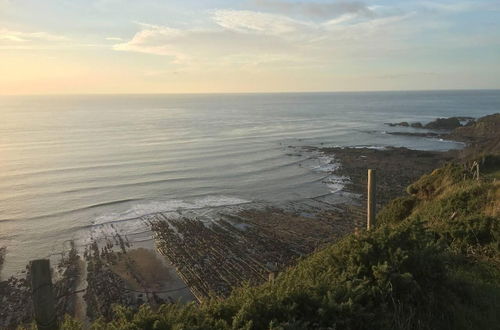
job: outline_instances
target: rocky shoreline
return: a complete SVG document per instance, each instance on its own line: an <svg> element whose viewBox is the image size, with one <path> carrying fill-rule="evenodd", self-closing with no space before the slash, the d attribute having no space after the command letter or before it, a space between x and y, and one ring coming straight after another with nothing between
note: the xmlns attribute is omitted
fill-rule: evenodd
<svg viewBox="0 0 500 330"><path fill-rule="evenodd" d="M297 258L311 253L325 244L345 235L354 229L354 225L346 219L344 209L325 206L322 202L310 200L309 205L299 206L303 214L292 211L294 205L286 205L281 207L262 205L252 205L235 213L230 209L220 211L217 215L213 214L211 220L206 222L195 218L183 217L179 218L159 213L151 219L156 243L159 251L169 259L196 298L200 302L215 296L220 297L227 297L232 290L246 282L255 285L269 280L276 273L293 264Z"/></svg>
<svg viewBox="0 0 500 330"><path fill-rule="evenodd" d="M405 193L405 190L408 185L423 175L430 172L444 163L450 161L456 157L456 152L451 151L447 152L423 151L392 147L384 149L356 148L342 148L338 147L332 148L315 148L309 147L308 150L318 151L326 155L333 156L340 165L335 174L349 178L343 190L361 195L361 202L366 201L367 169L375 169L377 172L377 205L379 208L389 201Z"/></svg>
<svg viewBox="0 0 500 330"><path fill-rule="evenodd" d="M385 124L391 127L397 127L395 126L405 127L420 128L427 129L450 130L457 129L455 128L466 126L470 126L474 124L476 118L470 117L450 117L448 118L438 118L424 125L420 122L414 122L410 123L406 121L397 123L387 123Z"/></svg>

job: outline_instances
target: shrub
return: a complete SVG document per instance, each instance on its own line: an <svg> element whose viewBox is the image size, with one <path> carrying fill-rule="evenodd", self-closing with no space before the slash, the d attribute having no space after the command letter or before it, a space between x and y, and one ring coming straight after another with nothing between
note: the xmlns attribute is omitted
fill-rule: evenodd
<svg viewBox="0 0 500 330"><path fill-rule="evenodd" d="M412 212L417 202L417 198L413 196L407 196L405 197L397 198L388 203L378 214L376 223L381 225L383 224L398 223L408 217Z"/></svg>

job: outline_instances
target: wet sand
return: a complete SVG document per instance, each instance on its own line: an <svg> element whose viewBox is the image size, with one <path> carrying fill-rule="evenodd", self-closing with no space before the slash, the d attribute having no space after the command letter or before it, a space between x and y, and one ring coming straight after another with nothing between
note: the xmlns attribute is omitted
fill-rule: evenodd
<svg viewBox="0 0 500 330"><path fill-rule="evenodd" d="M114 240L108 239L99 243L95 242L87 248L84 254L87 265L86 281L88 286L83 296L86 306L88 319L92 320L101 317L108 319L113 315L111 304L119 304L136 309L143 304L148 304L154 308L160 304L179 301L188 302L194 299L189 290L176 273L174 268L160 255L153 249L152 241L139 242L131 245L117 234Z"/></svg>

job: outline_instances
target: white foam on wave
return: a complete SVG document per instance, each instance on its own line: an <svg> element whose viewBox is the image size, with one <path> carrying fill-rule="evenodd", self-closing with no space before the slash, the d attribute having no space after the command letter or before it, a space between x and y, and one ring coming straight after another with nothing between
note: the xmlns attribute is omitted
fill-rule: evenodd
<svg viewBox="0 0 500 330"><path fill-rule="evenodd" d="M173 211L195 209L206 208L230 205L249 203L250 201L234 197L222 196L207 196L200 198L194 199L190 201L173 199L174 200L158 201L153 201L145 203L136 204L124 212L120 212L107 214L97 217L93 223L94 225L98 225L113 222L137 218L147 215L157 213L171 212Z"/></svg>
<svg viewBox="0 0 500 330"><path fill-rule="evenodd" d="M344 149L348 148L361 149L367 149L382 150L386 150L387 148L387 146L375 145L358 145L352 146L334 145L329 146L332 148L337 148ZM388 134L385 131L381 133L384 134Z"/></svg>
<svg viewBox="0 0 500 330"><path fill-rule="evenodd" d="M467 144L463 142L458 141L448 140L441 138L439 138L438 141L446 143L450 143L460 145L466 146Z"/></svg>
<svg viewBox="0 0 500 330"><path fill-rule="evenodd" d="M334 158L330 156L322 154L323 155L317 156L318 164L312 167L313 171L329 173L334 171L338 169L340 166L340 164L336 162Z"/></svg>
<svg viewBox="0 0 500 330"><path fill-rule="evenodd" d="M341 176L331 175L323 181L327 186L330 190L331 194L342 190L348 182L349 178Z"/></svg>
<svg viewBox="0 0 500 330"><path fill-rule="evenodd" d="M187 210L197 210L223 206L227 206L250 203L250 201L239 198L219 195L207 196L190 200L177 200L177 199L162 201L152 201L133 205L128 209L122 212L112 212L97 217L92 221L90 229L84 233L82 238L78 240L80 244L85 245L89 244L95 240L103 238L116 236L116 234L127 237L147 232L150 230L148 215L163 213L172 213L168 216L173 216L178 215L178 211Z"/></svg>
<svg viewBox="0 0 500 330"><path fill-rule="evenodd" d="M359 149L368 149L381 150L385 150L388 148L384 146L367 145L364 146L355 146L352 148Z"/></svg>
<svg viewBox="0 0 500 330"><path fill-rule="evenodd" d="M319 153L316 158L317 164L311 166L312 170L318 172L326 173L331 174L326 177L322 181L329 189L331 193L334 193L342 190L345 186L349 179L348 177L340 176L333 174L333 173L340 168L340 165L333 156L327 155L323 153Z"/></svg>

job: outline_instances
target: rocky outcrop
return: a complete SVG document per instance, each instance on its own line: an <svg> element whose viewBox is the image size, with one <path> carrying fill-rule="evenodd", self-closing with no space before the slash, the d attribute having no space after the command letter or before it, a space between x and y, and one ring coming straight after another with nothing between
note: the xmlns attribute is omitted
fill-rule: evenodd
<svg viewBox="0 0 500 330"><path fill-rule="evenodd" d="M482 117L476 120L471 117L461 117L439 118L421 127L426 129L443 130L442 132L414 132L410 131L396 132L388 132L386 134L406 136L434 138L438 138L455 141L465 142L469 146L461 151L461 158L467 159L476 157L486 154L500 154L500 113L498 113ZM387 124L390 126L407 126L403 123ZM416 128L421 128L414 123L409 126Z"/></svg>
<svg viewBox="0 0 500 330"><path fill-rule="evenodd" d="M407 122L400 122L398 123L386 123L386 125L393 127L397 126L408 127L411 125Z"/></svg>
<svg viewBox="0 0 500 330"><path fill-rule="evenodd" d="M471 126L474 122L474 118L470 117L451 117L449 118L437 118L436 120L432 121L425 125L419 122L409 123L405 121L397 123L386 123L386 125L393 127L399 126L403 127L422 128L429 129L452 130L459 127L466 126Z"/></svg>
<svg viewBox="0 0 500 330"><path fill-rule="evenodd" d="M387 132L387 134L393 135L404 136L418 137L437 138L443 138L445 135L437 133L431 132Z"/></svg>
<svg viewBox="0 0 500 330"><path fill-rule="evenodd" d="M431 129L447 129L449 130L457 128L462 126L461 121L456 117L451 117L449 118L439 118L425 125L424 128Z"/></svg>

